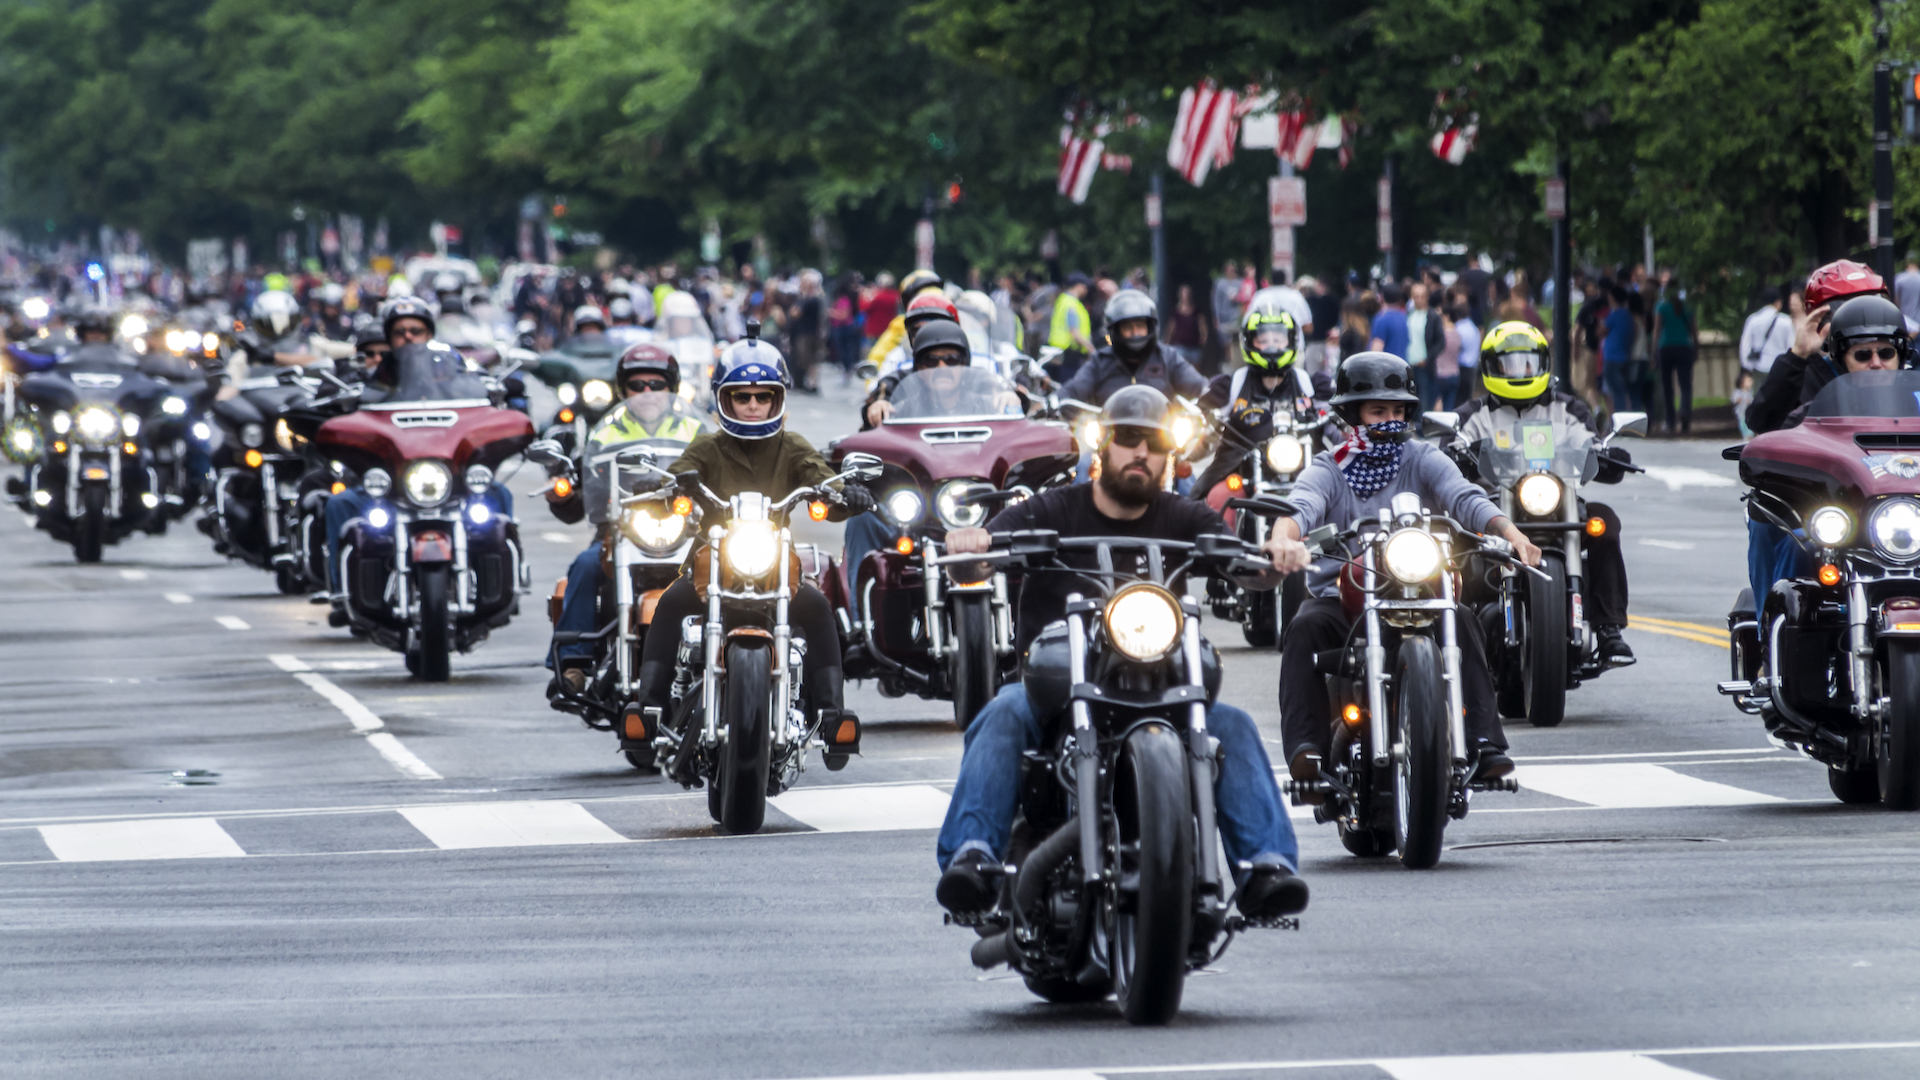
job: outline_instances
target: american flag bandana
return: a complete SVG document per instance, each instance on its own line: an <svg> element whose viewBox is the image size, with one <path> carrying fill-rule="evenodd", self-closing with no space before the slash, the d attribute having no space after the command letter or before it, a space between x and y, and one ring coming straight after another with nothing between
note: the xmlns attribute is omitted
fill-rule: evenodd
<svg viewBox="0 0 1920 1080"><path fill-rule="evenodd" d="M1333 457L1357 497L1365 499L1382 490L1399 471L1403 442L1396 437L1410 430L1406 421L1390 421L1369 426L1363 425L1354 427L1347 441L1334 451Z"/></svg>

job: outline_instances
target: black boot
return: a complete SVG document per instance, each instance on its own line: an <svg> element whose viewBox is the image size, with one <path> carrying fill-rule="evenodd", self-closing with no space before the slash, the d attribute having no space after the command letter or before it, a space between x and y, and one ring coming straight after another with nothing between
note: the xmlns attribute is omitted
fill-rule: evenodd
<svg viewBox="0 0 1920 1080"><path fill-rule="evenodd" d="M1478 743L1475 769L1469 780L1474 781L1488 781L1500 779L1512 773L1515 767L1514 763L1506 751L1487 740L1482 740Z"/></svg>
<svg viewBox="0 0 1920 1080"><path fill-rule="evenodd" d="M1308 906L1309 890L1305 881L1283 866L1255 866L1241 885L1236 903L1243 915L1253 919L1265 919L1298 914Z"/></svg>
<svg viewBox="0 0 1920 1080"><path fill-rule="evenodd" d="M860 754L860 722L857 714L843 707L844 675L841 668L824 666L807 673L809 698L819 719L819 736L825 742L824 763L831 772L844 769L851 755Z"/></svg>
<svg viewBox="0 0 1920 1080"><path fill-rule="evenodd" d="M991 865L991 860L979 849L971 849L956 857L943 873L936 887L936 900L949 911L961 915L975 914L992 908L997 888L982 867Z"/></svg>
<svg viewBox="0 0 1920 1080"><path fill-rule="evenodd" d="M1600 659L1608 667L1619 667L1630 666L1636 662L1636 658L1623 636L1622 628L1617 626L1600 626L1595 628L1598 641Z"/></svg>

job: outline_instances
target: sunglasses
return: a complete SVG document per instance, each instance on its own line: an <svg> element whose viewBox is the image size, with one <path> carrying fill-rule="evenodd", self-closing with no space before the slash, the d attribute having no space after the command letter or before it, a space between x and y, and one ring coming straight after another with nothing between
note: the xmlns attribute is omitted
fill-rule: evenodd
<svg viewBox="0 0 1920 1080"><path fill-rule="evenodd" d="M923 370L938 366L961 367L970 365L970 357L958 353L949 352L930 354L915 358L915 369Z"/></svg>
<svg viewBox="0 0 1920 1080"><path fill-rule="evenodd" d="M1869 347L1856 349L1849 352L1849 357L1853 362L1861 364L1869 363L1877 355L1880 360L1888 362L1895 360L1899 352L1894 346L1882 346L1877 348Z"/></svg>
<svg viewBox="0 0 1920 1080"><path fill-rule="evenodd" d="M1172 447L1171 439L1163 432L1155 429L1131 426L1121 426L1113 429L1109 439L1110 443L1128 449L1135 448L1146 442L1150 451L1156 453L1167 453Z"/></svg>
<svg viewBox="0 0 1920 1080"><path fill-rule="evenodd" d="M636 378L627 380L625 386L629 393L654 392L663 392L669 389L669 384L665 379L655 378Z"/></svg>
<svg viewBox="0 0 1920 1080"><path fill-rule="evenodd" d="M730 396L731 400L738 405L764 404L771 405L776 399L776 394L772 391L733 391Z"/></svg>
<svg viewBox="0 0 1920 1080"><path fill-rule="evenodd" d="M414 325L395 325L393 332L393 336L411 340L424 341L430 339L431 331L424 326Z"/></svg>

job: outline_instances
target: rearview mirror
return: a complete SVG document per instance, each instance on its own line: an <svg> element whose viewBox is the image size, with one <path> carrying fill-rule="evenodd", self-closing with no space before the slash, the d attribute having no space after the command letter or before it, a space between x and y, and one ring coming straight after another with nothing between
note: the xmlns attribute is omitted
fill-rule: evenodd
<svg viewBox="0 0 1920 1080"><path fill-rule="evenodd" d="M1460 421L1457 413L1449 411L1432 411L1424 414L1422 418L1422 435L1428 437L1457 434L1460 426Z"/></svg>
<svg viewBox="0 0 1920 1080"><path fill-rule="evenodd" d="M878 482L884 474L884 464L881 458L869 453L853 452L845 455L841 463L842 473L850 473L861 482Z"/></svg>
<svg viewBox="0 0 1920 1080"><path fill-rule="evenodd" d="M529 444L521 454L527 460L543 464L557 464L567 462L567 458L556 441L549 439L542 439Z"/></svg>
<svg viewBox="0 0 1920 1080"><path fill-rule="evenodd" d="M1612 426L1615 435L1628 435L1645 436L1648 429L1648 415L1643 412L1615 412L1612 418Z"/></svg>

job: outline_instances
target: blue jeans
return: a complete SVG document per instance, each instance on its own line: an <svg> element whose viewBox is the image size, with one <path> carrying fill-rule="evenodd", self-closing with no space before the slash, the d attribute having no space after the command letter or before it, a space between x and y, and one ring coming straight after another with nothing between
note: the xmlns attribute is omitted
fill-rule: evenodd
<svg viewBox="0 0 1920 1080"><path fill-rule="evenodd" d="M1794 535L1774 525L1749 519L1748 523L1749 539L1748 564L1756 615L1763 611L1766 599L1774 583L1780 580L1808 576L1813 572L1812 558L1796 540Z"/></svg>
<svg viewBox="0 0 1920 1080"><path fill-rule="evenodd" d="M325 525L327 562L330 588L336 594L341 592L339 558L339 541L345 526L351 520L362 517L378 500L357 486L328 498L325 507ZM485 497L494 513L509 521L512 516L512 495L504 484L494 481Z"/></svg>
<svg viewBox="0 0 1920 1080"><path fill-rule="evenodd" d="M842 569L845 575L846 589L849 604L858 612L859 598L857 594L859 569L867 554L877 549L892 548L896 531L886 524L875 511L868 511L848 519L845 524Z"/></svg>
<svg viewBox="0 0 1920 1080"><path fill-rule="evenodd" d="M1628 374L1629 360L1605 360L1602 375L1602 387L1609 400L1612 412L1633 410L1633 398L1629 391Z"/></svg>
<svg viewBox="0 0 1920 1080"><path fill-rule="evenodd" d="M1443 411L1453 410L1457 405L1461 380L1458 374L1450 376L1434 376L1432 393L1428 400L1438 400Z"/></svg>
<svg viewBox="0 0 1920 1080"><path fill-rule="evenodd" d="M1021 683L1007 684L978 715L966 733L963 760L937 846L936 860L943 870L963 849L983 850L997 859L1003 856L1016 812L1023 752L1040 749L1047 735ZM1216 785L1217 808L1223 844L1230 864L1281 865L1297 870L1297 842L1257 728L1246 711L1216 703L1207 714L1208 733L1221 741L1224 758Z"/></svg>
<svg viewBox="0 0 1920 1080"><path fill-rule="evenodd" d="M567 583L560 617L555 626L555 632L590 633L598 628L595 624L598 593L604 578L601 567L602 543L596 540L573 560L567 575ZM576 641L558 646L557 650L550 651L546 664L552 669L555 651L562 660L591 659L593 648L590 642Z"/></svg>

